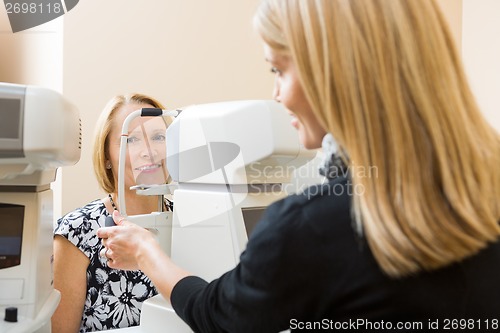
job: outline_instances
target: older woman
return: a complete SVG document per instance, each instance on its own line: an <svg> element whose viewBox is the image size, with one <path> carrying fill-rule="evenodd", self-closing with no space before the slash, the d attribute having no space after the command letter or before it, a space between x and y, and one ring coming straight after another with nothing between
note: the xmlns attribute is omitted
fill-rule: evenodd
<svg viewBox="0 0 500 333"><path fill-rule="evenodd" d="M94 153L93 160L96 177L101 188L107 194L104 198L95 200L67 214L58 220L54 238L54 287L61 292L61 301L52 319L52 333L80 333L135 326L139 324L142 302L157 293L152 281L140 271L124 271L111 268L103 258L98 255L103 247L96 235L97 229L104 226L105 218L120 208L118 204L118 167L121 131L125 118L134 111L143 108L163 108L160 102L148 96L140 94L118 95L111 99L102 112L95 128ZM127 139L127 156L125 168L125 202L128 214L132 215L149 213L158 209L158 198L153 196L140 196L128 188L137 184L157 184L167 182L168 176L165 165L166 150L165 139L166 121L160 117L140 117L132 121Z"/></svg>

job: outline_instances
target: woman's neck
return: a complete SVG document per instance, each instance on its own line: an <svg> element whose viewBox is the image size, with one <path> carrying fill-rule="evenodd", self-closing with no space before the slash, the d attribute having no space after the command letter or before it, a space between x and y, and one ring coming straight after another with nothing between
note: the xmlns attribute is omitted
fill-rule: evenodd
<svg viewBox="0 0 500 333"><path fill-rule="evenodd" d="M127 215L147 214L158 210L158 196L149 196L137 195L135 191L126 191L125 196L126 211ZM122 209L119 203L120 200L117 193L113 193L112 196L113 201L115 204L117 209L123 213Z"/></svg>

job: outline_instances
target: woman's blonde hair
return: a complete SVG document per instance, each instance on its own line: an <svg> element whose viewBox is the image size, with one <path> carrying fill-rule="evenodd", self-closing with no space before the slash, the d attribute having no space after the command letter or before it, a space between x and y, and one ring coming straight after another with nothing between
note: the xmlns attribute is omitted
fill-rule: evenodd
<svg viewBox="0 0 500 333"><path fill-rule="evenodd" d="M390 276L404 276L424 270L433 270L473 255L497 239L500 233L500 136L484 118L479 110L469 87L450 32L437 4L431 0L267 0L260 6L254 19L255 26L265 42L274 50L290 56L297 67L301 84L317 118L333 135L347 155L353 186L363 192L353 197L353 214L358 225L364 232L374 256L382 269ZM375 174L365 172L374 167L378 170Z"/></svg>
<svg viewBox="0 0 500 333"><path fill-rule="evenodd" d="M144 94L134 93L135 94L119 95L114 97L106 104L97 121L94 134L93 161L94 170L99 186L107 193L113 193L117 191L112 169L106 168L106 165L110 158L109 151L109 135L116 117L117 112L122 106L133 103L145 105L150 105L156 108L164 109L164 106L157 100ZM172 120L167 119L167 127Z"/></svg>

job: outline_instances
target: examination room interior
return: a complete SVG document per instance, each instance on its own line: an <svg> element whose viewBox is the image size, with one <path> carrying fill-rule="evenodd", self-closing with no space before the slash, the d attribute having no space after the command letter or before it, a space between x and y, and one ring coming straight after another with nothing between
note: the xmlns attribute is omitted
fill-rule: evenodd
<svg viewBox="0 0 500 333"><path fill-rule="evenodd" d="M59 91L78 109L82 123L82 144L81 159L76 165L60 169L54 186L54 215L58 216L94 199L102 196L92 171L91 153L93 128L98 115L107 101L114 95L130 92L142 92L160 99L169 109L194 104L247 99L271 99L273 77L263 57L261 41L252 29L251 19L259 0L181 1L157 1L153 0L135 1L110 0L106 1L81 1L68 13L52 21L22 32L12 33L6 11L0 11L0 82L36 85ZM463 55L463 60L475 94L483 111L496 128L500 128L500 61L500 44L496 41L500 31L500 23L496 18L500 10L500 2L496 0L439 0Z"/></svg>
<svg viewBox="0 0 500 333"><path fill-rule="evenodd" d="M41 86L59 92L77 108L81 119L82 135L81 159L73 166L60 168L52 188L54 192L54 219L103 195L95 178L92 165L92 144L94 127L99 114L108 100L118 94L138 92L153 96L164 103L167 109L181 108L188 105L239 100L271 99L274 78L263 56L261 41L252 28L251 19L260 0L224 0L212 1L194 0L172 1L144 0L139 1L123 0L81 0L71 11L52 21L18 33L12 33L6 11L0 9L0 82ZM449 22L461 54L474 93L487 119L500 131L500 45L497 38L500 34L500 0L438 0ZM312 176L303 182L315 182L319 178Z"/></svg>

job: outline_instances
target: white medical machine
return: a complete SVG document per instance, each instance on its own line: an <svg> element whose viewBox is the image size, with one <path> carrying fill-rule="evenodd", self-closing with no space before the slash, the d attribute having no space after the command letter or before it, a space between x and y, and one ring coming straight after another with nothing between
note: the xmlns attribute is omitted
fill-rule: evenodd
<svg viewBox="0 0 500 333"><path fill-rule="evenodd" d="M172 259L187 270L209 281L236 266L250 234L267 206L273 202L287 195L282 185L291 181L294 171L315 157L315 152L302 149L297 132L290 124L291 118L283 106L273 101L237 101L194 106L185 110L167 130L167 166L172 178L178 182L178 187L175 191L174 227L172 233Z"/></svg>
<svg viewBox="0 0 500 333"><path fill-rule="evenodd" d="M49 184L55 180L57 167L72 165L79 161L81 146L81 129L79 115L75 108L59 94L51 90L39 87L0 83L0 333L50 333L50 319L59 302L60 294L52 285L53 195Z"/></svg>
<svg viewBox="0 0 500 333"><path fill-rule="evenodd" d="M160 155L155 150L155 139L158 135L158 131L162 132L163 137L165 137L165 131L167 127L167 123L163 117L174 117L178 115L180 111L176 110L170 111L157 108L145 108L135 111L127 116L122 126L120 142L120 149L118 171L118 193L120 212L122 216L126 216L128 220L148 229L155 234L161 246L163 251L169 255L171 254L172 212L164 210L164 199L166 195L172 194L174 185L166 184L167 179L167 172L165 163L166 151L166 147L163 139L158 147L163 151ZM146 153L149 166L159 166L154 173L151 167L143 168L144 171L134 176L137 183L133 188L140 195L158 196L158 210L149 214L135 215L127 215L125 195L125 167L127 163L126 159L131 153L130 151L138 149L149 151ZM150 119L130 132L131 122L140 117ZM141 141L140 148L135 148L133 143L128 143L130 136L134 136L134 141ZM106 220L106 226L114 226L114 221L110 215ZM157 119L161 119L159 122L153 123ZM130 159L129 163L134 164Z"/></svg>
<svg viewBox="0 0 500 333"><path fill-rule="evenodd" d="M249 100L195 105L184 109L167 129L167 169L177 185L174 191L174 207L170 254L174 262L192 273L210 281L236 266L250 234L267 206L273 202L287 195L282 185L291 181L294 171L315 157L316 152L308 151L301 147L297 132L290 124L291 118L283 106L273 101L261 100ZM168 301L159 294L143 303L140 326L119 330L129 333L191 332L190 328L177 316Z"/></svg>

